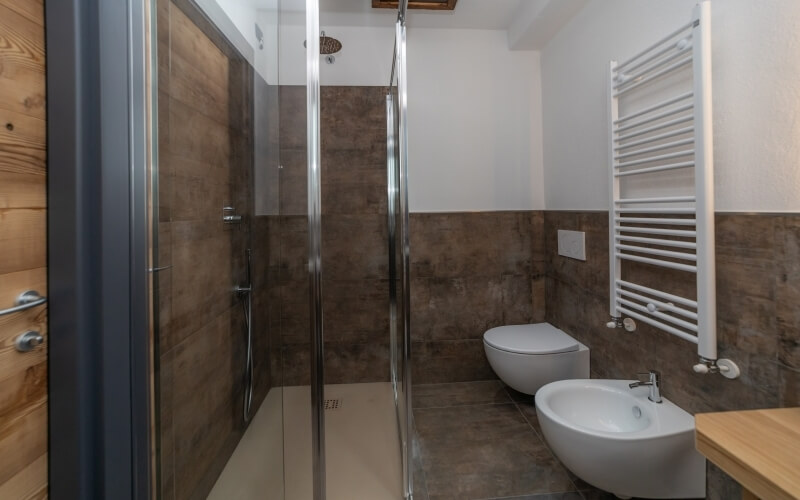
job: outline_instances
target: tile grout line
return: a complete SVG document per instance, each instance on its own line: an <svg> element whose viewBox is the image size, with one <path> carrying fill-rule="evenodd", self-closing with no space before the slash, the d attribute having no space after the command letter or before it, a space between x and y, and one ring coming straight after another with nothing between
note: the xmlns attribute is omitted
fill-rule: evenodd
<svg viewBox="0 0 800 500"><path fill-rule="evenodd" d="M530 499L535 500L539 499L543 500L547 500L549 496L556 495L562 495L566 494L573 493L577 494L583 498L580 491L576 490L572 490L568 491L564 491L544 493L538 493L526 495L512 496L494 497L490 497L482 499L476 499L479 500L526 500Z"/></svg>
<svg viewBox="0 0 800 500"><path fill-rule="evenodd" d="M418 410L420 411L436 409L455 408L467 407L484 406L502 405L511 404L515 404L514 401L506 401L504 402L492 402L474 403L458 404L443 406L438 406L422 407L412 408L416 411Z"/></svg>
<svg viewBox="0 0 800 500"><path fill-rule="evenodd" d="M422 484L424 488L424 495L426 500L429 500L429 493L427 481L427 474L425 471L425 464L423 458L422 446L419 441L419 436L414 425L414 434L412 440L412 461L416 461L413 458L415 443L418 450L419 470ZM412 467L412 487L413 489L413 478L416 474L416 467ZM415 492L412 489L412 494ZM412 411L413 413L413 406Z"/></svg>
<svg viewBox="0 0 800 500"><path fill-rule="evenodd" d="M573 492L578 492L581 497L585 497L578 488L577 485L561 461L555 455L550 447L545 440L534 427L529 419L519 407L519 402L515 401L514 402L515 407L534 434L547 449L550 455L564 470L567 474L568 479L574 488ZM506 387L506 391L510 398L511 395L508 391L508 387Z"/></svg>

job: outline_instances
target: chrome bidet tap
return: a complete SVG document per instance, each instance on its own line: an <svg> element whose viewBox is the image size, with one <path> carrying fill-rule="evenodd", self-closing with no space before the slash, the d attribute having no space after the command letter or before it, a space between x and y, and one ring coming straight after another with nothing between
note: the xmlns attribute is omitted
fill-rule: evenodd
<svg viewBox="0 0 800 500"><path fill-rule="evenodd" d="M654 370L650 370L649 373L638 373L636 377L643 378L647 377L648 381L641 380L628 385L632 389L641 386L649 386L650 392L648 399L655 403L662 403L661 392L660 394L661 380L661 372Z"/></svg>

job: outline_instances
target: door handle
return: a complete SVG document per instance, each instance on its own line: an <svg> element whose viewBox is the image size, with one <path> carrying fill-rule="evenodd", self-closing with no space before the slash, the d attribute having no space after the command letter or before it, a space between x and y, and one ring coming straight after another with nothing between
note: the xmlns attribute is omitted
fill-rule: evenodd
<svg viewBox="0 0 800 500"><path fill-rule="evenodd" d="M0 310L0 316L6 315L26 310L43 304L47 302L47 298L42 296L37 291L29 290L20 294L17 298L13 307L2 310Z"/></svg>
<svg viewBox="0 0 800 500"><path fill-rule="evenodd" d="M44 342L44 338L38 331L26 331L18 336L15 341L15 346L18 352L28 352Z"/></svg>

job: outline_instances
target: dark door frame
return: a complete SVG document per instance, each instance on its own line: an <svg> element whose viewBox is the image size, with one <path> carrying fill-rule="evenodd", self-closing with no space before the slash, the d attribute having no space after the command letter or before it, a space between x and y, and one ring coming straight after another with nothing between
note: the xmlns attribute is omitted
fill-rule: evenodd
<svg viewBox="0 0 800 500"><path fill-rule="evenodd" d="M145 193L146 184L145 33L146 0L46 0L45 5L47 58L49 371L49 494L52 499L145 499L150 495L149 369L148 364L147 249Z"/></svg>

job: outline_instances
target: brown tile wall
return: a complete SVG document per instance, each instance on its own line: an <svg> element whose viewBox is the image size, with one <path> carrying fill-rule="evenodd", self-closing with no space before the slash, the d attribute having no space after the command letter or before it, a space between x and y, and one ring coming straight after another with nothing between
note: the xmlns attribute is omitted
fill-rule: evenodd
<svg viewBox="0 0 800 500"><path fill-rule="evenodd" d="M389 380L388 262L386 187L385 90L380 87L328 87L321 87L323 251L323 292L326 362L326 383L348 383ZM307 201L305 87L281 86L280 91L280 134L281 178L279 234L280 255L276 270L280 299L280 323L283 351L284 385L304 385L309 383L309 302L307 264Z"/></svg>
<svg viewBox="0 0 800 500"><path fill-rule="evenodd" d="M411 213L410 228L411 250L411 297L413 370L412 379L415 384L493 379L495 376L485 357L482 336L487 329L502 325L544 321L544 277L545 265L544 242L542 238L544 219L542 212L528 211L506 212Z"/></svg>
<svg viewBox="0 0 800 500"><path fill-rule="evenodd" d="M323 251L323 297L326 346L326 383L347 383L389 380L389 280L387 231L385 119L385 89L378 87L321 87ZM543 220L541 211L412 214L410 224L412 251L412 326L415 383L446 382L495 378L483 354L482 335L486 329L503 324L539 321L544 319L544 247L542 238ZM283 87L280 91L281 134L280 261L276 273L279 279L284 379L286 386L309 383L309 348L307 262L305 87Z"/></svg>
<svg viewBox="0 0 800 500"><path fill-rule="evenodd" d="M251 195L265 197L267 201L263 205L269 215L256 213L248 222L251 233L253 301L254 398L255 403L261 403L271 387L282 385L280 322L280 298L277 275L280 254L279 217L277 213L279 159L279 119L278 86L268 84L255 72L254 93L254 113L253 172L261 170L267 183L249 191Z"/></svg>
<svg viewBox="0 0 800 500"><path fill-rule="evenodd" d="M651 369L661 370L664 379L663 394L690 413L799 405L800 401L800 285L800 215L738 214L716 214L718 332L719 356L735 360L742 370L742 377L732 381L717 375L696 375L690 367L698 360L695 346L640 322L636 333L607 329L604 324L608 321L608 212L569 212L547 211L544 217L545 242L547 251L546 308L548 321L573 335L591 348L592 376L600 378L631 378L635 373ZM557 256L557 229L586 231L587 262ZM654 275L648 275L643 268L634 269L635 279L641 281L658 279L661 289L691 290L693 276L678 271L662 270ZM715 468L710 467L709 498L735 498L737 487L733 481Z"/></svg>
<svg viewBox="0 0 800 500"><path fill-rule="evenodd" d="M159 217L158 266L171 266L156 275L158 336L158 387L160 486L163 499L205 498L243 433L243 377L245 362L245 325L241 304L231 289L235 283L245 283L245 249L251 246L251 233L267 238L256 224L251 231L252 211L252 71L188 0L158 0ZM267 330L257 326L254 333L256 379L254 406L256 410L271 384ZM233 205L244 218L242 225L226 225L221 222L222 206ZM263 318L255 318L254 326L265 322Z"/></svg>

